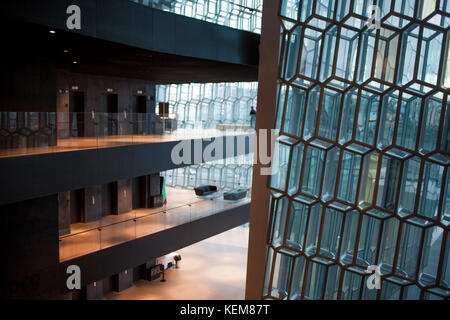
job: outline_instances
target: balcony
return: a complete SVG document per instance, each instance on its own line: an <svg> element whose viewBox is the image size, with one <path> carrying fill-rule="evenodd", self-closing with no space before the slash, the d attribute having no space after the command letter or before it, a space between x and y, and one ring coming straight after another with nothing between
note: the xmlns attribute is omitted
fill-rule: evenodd
<svg viewBox="0 0 450 320"><path fill-rule="evenodd" d="M196 198L193 191L171 188L167 188L168 203L164 207L156 209L138 209L122 215L110 215L104 216L101 220L89 223L76 223L71 225L71 233L67 235L60 237L59 242L60 261L63 262L91 253L115 246L122 243L133 240L170 229L180 225L189 223L224 211L250 203L250 199L246 198L239 201L227 201L220 197L220 191L214 198Z"/></svg>

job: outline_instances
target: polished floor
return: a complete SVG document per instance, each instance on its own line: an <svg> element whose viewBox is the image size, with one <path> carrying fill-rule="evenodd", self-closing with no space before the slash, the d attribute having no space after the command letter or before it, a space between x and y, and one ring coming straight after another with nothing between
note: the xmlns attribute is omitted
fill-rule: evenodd
<svg viewBox="0 0 450 320"><path fill-rule="evenodd" d="M249 199L237 202L232 202L224 201L219 192L216 196L219 198L205 199L200 199L196 197L193 190L179 189L167 187L166 191L167 195L167 205L161 208L155 209L140 209L119 215L106 215L99 221L88 223L76 223L71 225L70 234L60 237L59 246L60 261L65 261L83 255L110 247L118 244L155 233L214 214L233 207L242 205L248 203Z"/></svg>
<svg viewBox="0 0 450 320"><path fill-rule="evenodd" d="M27 148L5 149L0 149L0 157L13 157L62 152L76 151L92 149L117 147L136 144L143 144L167 142L190 139L201 139L224 136L231 135L249 134L248 132L240 131L226 131L211 129L179 129L171 133L169 132L159 135L123 135L99 137L85 137L77 138L59 139L56 146Z"/></svg>
<svg viewBox="0 0 450 320"><path fill-rule="evenodd" d="M113 292L106 295L104 299L111 300L243 300L245 296L245 287L248 243L248 224L231 230L177 251L182 257L179 268L166 271L166 282L141 280L135 283L134 286L120 293Z"/></svg>

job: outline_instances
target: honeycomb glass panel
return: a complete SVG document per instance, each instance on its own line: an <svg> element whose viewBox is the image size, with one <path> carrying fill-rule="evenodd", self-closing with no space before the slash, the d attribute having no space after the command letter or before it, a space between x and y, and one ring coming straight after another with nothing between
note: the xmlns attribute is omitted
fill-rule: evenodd
<svg viewBox="0 0 450 320"><path fill-rule="evenodd" d="M352 140L355 120L355 115L358 98L358 90L355 88L351 88L353 89L348 90L344 95L343 107L342 116L340 120L340 124L339 143L344 144Z"/></svg>
<svg viewBox="0 0 450 320"><path fill-rule="evenodd" d="M326 280L326 266L315 262L310 262L308 265L308 271L306 279L305 290L305 294L304 298L312 300L318 300L322 299L323 294Z"/></svg>
<svg viewBox="0 0 450 320"><path fill-rule="evenodd" d="M398 185L400 182L400 177L402 162L401 160L391 157L387 156L383 156L381 165L380 174L378 182L377 198L376 203L377 206L389 211L394 212L396 204Z"/></svg>
<svg viewBox="0 0 450 320"><path fill-rule="evenodd" d="M287 191L288 174L290 157L291 153L291 146L285 144L281 141L277 141L275 145L275 151L278 157L278 169L275 174L271 176L271 182L270 186L275 189L283 191Z"/></svg>
<svg viewBox="0 0 450 320"><path fill-rule="evenodd" d="M377 250L379 238L381 235L382 220L376 217L365 215L363 215L359 239L357 250L357 265L363 267L367 267L375 264Z"/></svg>
<svg viewBox="0 0 450 320"><path fill-rule="evenodd" d="M289 286L291 279L292 273L292 269L294 262L294 257L279 251L275 253L275 261L273 266L274 270L272 283L271 286L271 296L281 300L287 299L289 290Z"/></svg>
<svg viewBox="0 0 450 320"><path fill-rule="evenodd" d="M344 151L342 161L341 172L339 181L338 198L353 204L356 200L356 195L358 184L359 174L361 163L361 156L355 153L347 151Z"/></svg>
<svg viewBox="0 0 450 320"><path fill-rule="evenodd" d="M444 118L444 122L443 127L442 126L440 131L441 138L441 142L440 151L444 153L450 154L450 104L449 97L447 94L447 102L445 105L445 109L446 109Z"/></svg>
<svg viewBox="0 0 450 320"><path fill-rule="evenodd" d="M304 114L306 95L306 91L296 87L292 86L288 88L288 97L284 119L285 119L284 125L282 131L285 133L295 136L300 137L302 128Z"/></svg>
<svg viewBox="0 0 450 320"><path fill-rule="evenodd" d="M355 140L368 144L373 145L375 136L376 126L379 108L380 96L376 94L373 94L367 91L363 90L361 93L361 101L359 107L356 129Z"/></svg>
<svg viewBox="0 0 450 320"><path fill-rule="evenodd" d="M419 175L420 167L420 158L415 157L406 161L403 168L403 174L400 193L398 213L402 216L407 216L413 214L415 205L415 201L418 184Z"/></svg>
<svg viewBox="0 0 450 320"><path fill-rule="evenodd" d="M364 156L363 165L361 176L359 195L358 204L358 208L365 209L372 206L373 202L374 195L376 183L376 179L378 170L378 163L379 155L376 151Z"/></svg>
<svg viewBox="0 0 450 320"><path fill-rule="evenodd" d="M319 80L323 82L330 78L332 76L333 72L334 59L336 46L338 27L334 26L325 32L322 53L321 68Z"/></svg>
<svg viewBox="0 0 450 320"><path fill-rule="evenodd" d="M299 9L299 5L298 1L294 0L282 0L281 3L281 9L280 14L282 17L286 17L291 19L296 20L298 19Z"/></svg>
<svg viewBox="0 0 450 320"><path fill-rule="evenodd" d="M340 257L340 261L343 265L347 265L352 264L355 256L355 246L357 233L359 226L359 220L360 216L357 211L351 211L346 214L345 224L344 229L342 241Z"/></svg>
<svg viewBox="0 0 450 320"><path fill-rule="evenodd" d="M340 299L345 300L359 300L360 292L361 292L361 288L364 284L364 275L365 271L357 267L351 267L344 271L343 280Z"/></svg>
<svg viewBox="0 0 450 320"><path fill-rule="evenodd" d="M402 291L410 282L397 277L389 277L382 280L380 299L383 300L401 300L402 298Z"/></svg>
<svg viewBox="0 0 450 320"><path fill-rule="evenodd" d="M276 131L277 130L281 130L282 122L284 118L285 107L285 103L287 102L286 96L287 98L287 94L289 94L288 89L289 88L286 84L282 83L284 84L278 85L277 102L277 118L275 126Z"/></svg>
<svg viewBox="0 0 450 320"><path fill-rule="evenodd" d="M341 28L337 51L338 51L334 75L339 78L353 82L356 64L357 53L358 49L359 33L347 28ZM341 88L345 87L345 85L342 85ZM335 84L339 87L337 83Z"/></svg>
<svg viewBox="0 0 450 320"><path fill-rule="evenodd" d="M443 98L442 94L438 93L425 99L422 118L422 126L420 140L419 151L424 154L434 151L437 147L437 140L439 135L440 125L440 121L442 108Z"/></svg>
<svg viewBox="0 0 450 320"><path fill-rule="evenodd" d="M341 211L331 208L327 208L325 211L322 231L322 235L320 243L320 249L319 253L320 255L328 258L335 259L337 255L339 247L341 236L342 226L345 213Z"/></svg>
<svg viewBox="0 0 450 320"><path fill-rule="evenodd" d="M450 236L449 231L446 231L446 240L444 244L445 244L445 251L444 255L440 257L440 264L442 264L442 272L440 280L440 285L444 287L445 288L450 289Z"/></svg>
<svg viewBox="0 0 450 320"><path fill-rule="evenodd" d="M331 264L328 268L327 280L325 290L324 299L327 300L336 300L338 295L339 286L340 280L341 268L336 264L332 265Z"/></svg>
<svg viewBox="0 0 450 320"><path fill-rule="evenodd" d="M318 28L324 30L328 25L327 19L332 19L334 14L335 6L335 0L306 0L302 3L301 16L301 22L308 20L307 25Z"/></svg>
<svg viewBox="0 0 450 320"><path fill-rule="evenodd" d="M446 180L445 185L444 197L444 201L442 205L442 210L441 223L447 226L450 224L450 171L447 166Z"/></svg>
<svg viewBox="0 0 450 320"><path fill-rule="evenodd" d="M359 83L363 83L367 81L372 77L373 73L372 69L374 56L376 58L375 49L375 45L377 40L376 37L376 30L368 29L362 33L361 38L361 45L360 54L357 71L357 76L356 81Z"/></svg>
<svg viewBox="0 0 450 320"><path fill-rule="evenodd" d="M422 234L422 228L416 225L409 223L404 223L403 228L400 240L400 247L398 255L398 259L395 274L412 279L415 279L417 268L418 259L420 252L420 246Z"/></svg>
<svg viewBox="0 0 450 320"><path fill-rule="evenodd" d="M418 24L414 24L407 30L403 34L403 40L401 48L401 54L399 71L398 78L398 85L405 85L409 82L413 81L414 79L415 60L417 52L419 45L418 36L419 38L420 27Z"/></svg>
<svg viewBox="0 0 450 320"><path fill-rule="evenodd" d="M292 155L290 167L290 171L288 183L288 192L290 195L295 194L297 193L299 189L300 177L300 169L302 165L303 155L303 145L301 142L300 144L296 145L291 148Z"/></svg>
<svg viewBox="0 0 450 320"><path fill-rule="evenodd" d="M263 295L266 296L270 295L270 290L271 292L270 285L271 276L272 272L273 268L272 269L273 263L273 259L274 251L272 247L268 247L267 252L267 256L266 271L264 284Z"/></svg>
<svg viewBox="0 0 450 320"><path fill-rule="evenodd" d="M422 182L420 192L420 197L418 209L418 214L435 220L439 218L439 204L442 187L444 171L444 167L427 161L425 161L424 167L422 175Z"/></svg>
<svg viewBox="0 0 450 320"><path fill-rule="evenodd" d="M409 93L403 93L401 100L399 117L398 122L398 127L396 135L396 144L407 149L412 150L416 150L416 145L422 100L420 97L408 94Z"/></svg>
<svg viewBox="0 0 450 320"><path fill-rule="evenodd" d="M382 234L382 238L379 250L380 250L379 255L378 261L382 274L387 274L392 273L393 269L394 262L396 255L396 249L399 229L400 223L397 218L391 217L393 218L386 219L384 222Z"/></svg>
<svg viewBox="0 0 450 320"><path fill-rule="evenodd" d="M320 119L318 136L331 140L336 140L337 135L337 131L341 102L341 95L339 92L326 88L325 88L323 93L322 100L322 105Z"/></svg>
<svg viewBox="0 0 450 320"><path fill-rule="evenodd" d="M338 21L343 20L346 25L351 26L355 28L360 29L367 25L367 21L371 12L369 6L373 4L373 1L362 0L358 0L354 1L350 0L343 0L338 2L337 19ZM364 18L359 18L362 16Z"/></svg>
<svg viewBox="0 0 450 320"><path fill-rule="evenodd" d="M320 97L320 86L315 86L309 91L308 96L308 101L306 111L304 128L303 137L306 141L315 135L318 112Z"/></svg>
<svg viewBox="0 0 450 320"><path fill-rule="evenodd" d="M419 272L419 283L425 286L435 285L437 281L436 276L438 271L439 261L443 237L443 229L439 227L430 227L425 230L424 240L422 252L422 258L420 267Z"/></svg>
<svg viewBox="0 0 450 320"><path fill-rule="evenodd" d="M273 229L272 232L272 244L277 247L283 243L284 236L284 232L286 225L287 213L288 215L289 202L288 198L284 198L275 200L274 203Z"/></svg>
<svg viewBox="0 0 450 320"><path fill-rule="evenodd" d="M297 27L293 29L293 30L286 34L285 43L285 56L283 62L283 71L282 78L289 80L295 77L297 73L298 57L301 42L301 31L302 31L301 27Z"/></svg>
<svg viewBox="0 0 450 320"><path fill-rule="evenodd" d="M305 270L306 260L304 256L298 256L297 258L296 256L294 267L292 279L292 285L290 291L289 299L292 300L300 300L301 298L301 291L302 293L304 274Z"/></svg>
<svg viewBox="0 0 450 320"><path fill-rule="evenodd" d="M339 159L340 153L340 149L336 147L327 151L325 165L324 178L322 190L322 195L321 197L324 202L328 201L334 198L336 181L338 170Z"/></svg>
<svg viewBox="0 0 450 320"><path fill-rule="evenodd" d="M312 196L317 197L319 196L320 188L320 182L322 177L323 163L324 156L325 152L319 148L309 147L306 152L305 163L301 191Z"/></svg>
<svg viewBox="0 0 450 320"><path fill-rule="evenodd" d="M430 28L425 27L422 32L421 51L419 62L418 74L417 79L431 85L436 86L438 82L439 67L442 48L443 42L443 34L440 32Z"/></svg>
<svg viewBox="0 0 450 320"><path fill-rule="evenodd" d="M316 299L335 299L336 292L338 286L337 279L339 279L340 270L337 265L330 265L329 261L318 258L312 261L308 264L308 270L306 276L305 289L305 293L304 298L309 300Z"/></svg>
<svg viewBox="0 0 450 320"><path fill-rule="evenodd" d="M450 0L350 0L334 1L293 0L282 2L280 21L273 27L280 35L281 54L279 59L280 107L275 123L289 139L289 158L302 160L286 162L287 175L282 188L270 188L280 193L276 199L290 198L283 225L271 220L271 231L275 223L280 230L279 245L294 252L290 254L301 267L288 276L292 290L280 299L340 299L385 300L450 299L449 235L447 230L450 223L450 110L449 92L450 84ZM378 267L382 277L381 291L367 288L370 266ZM295 156L293 146L300 146L298 152L303 158ZM297 269L292 261L291 270ZM268 246L274 246L269 239Z"/></svg>
<svg viewBox="0 0 450 320"><path fill-rule="evenodd" d="M396 90L385 95L383 99L380 126L378 135L378 139L377 148L383 149L393 144L394 131L395 127L396 118L397 110L399 99L399 92Z"/></svg>
<svg viewBox="0 0 450 320"><path fill-rule="evenodd" d="M305 246L305 253L309 256L314 255L317 251L319 235L321 221L322 219L322 205L316 204L311 207L310 212L308 224L308 228Z"/></svg>
<svg viewBox="0 0 450 320"><path fill-rule="evenodd" d="M313 80L317 78L319 63L320 52L322 44L322 33L315 30L309 28L305 28L305 32L302 45L302 49L300 61L299 75ZM304 84L310 83L309 81Z"/></svg>
<svg viewBox="0 0 450 320"><path fill-rule="evenodd" d="M303 250L306 232L307 222L308 224L308 218L310 214L311 203L306 199L306 201L302 198L298 198L292 202L290 211L288 231L286 242L288 246L299 250Z"/></svg>

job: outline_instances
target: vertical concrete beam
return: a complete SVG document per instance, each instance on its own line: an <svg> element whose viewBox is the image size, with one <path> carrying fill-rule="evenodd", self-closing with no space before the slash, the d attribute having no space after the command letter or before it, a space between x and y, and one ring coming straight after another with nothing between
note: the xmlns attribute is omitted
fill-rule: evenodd
<svg viewBox="0 0 450 320"><path fill-rule="evenodd" d="M273 129L275 126L277 94L278 62L280 35L280 28L278 15L280 0L264 0L263 9L261 42L260 45L260 60L258 80L259 84L258 93L258 101L256 123L256 130L263 129ZM246 285L246 299L261 299L262 295L264 280L266 257L266 242L268 226L270 195L268 187L269 177L261 175L261 165L257 163L254 166L253 176L252 199L250 213L250 228ZM270 135L267 140L270 141Z"/></svg>

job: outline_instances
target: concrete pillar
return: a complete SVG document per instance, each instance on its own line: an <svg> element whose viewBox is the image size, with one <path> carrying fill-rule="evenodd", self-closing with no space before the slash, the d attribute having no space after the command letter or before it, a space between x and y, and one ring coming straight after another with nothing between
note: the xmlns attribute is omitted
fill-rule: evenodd
<svg viewBox="0 0 450 320"><path fill-rule="evenodd" d="M96 221L102 218L102 207L101 194L102 188L101 190L101 185L96 185L85 188L84 193L84 203L83 201L84 207L82 213L81 222L86 223Z"/></svg>
<svg viewBox="0 0 450 320"><path fill-rule="evenodd" d="M260 60L258 80L259 84L258 93L258 100L256 122L256 130L263 129L273 129L275 126L277 94L277 81L279 69L278 64L278 60L280 36L280 27L278 15L280 0L264 0L262 23L262 30L260 48ZM250 213L250 230L247 269L246 290L246 299L261 299L264 281L266 257L266 243L269 220L269 215L270 193L267 187L269 176L261 176L261 165L257 163L254 166L253 176L252 199ZM270 141L270 133L267 141Z"/></svg>
<svg viewBox="0 0 450 320"><path fill-rule="evenodd" d="M132 192L132 183L131 179L125 179L123 180L118 180L115 184L115 188L114 211L115 214L121 214L126 213L132 211L133 207L132 201L133 197Z"/></svg>

